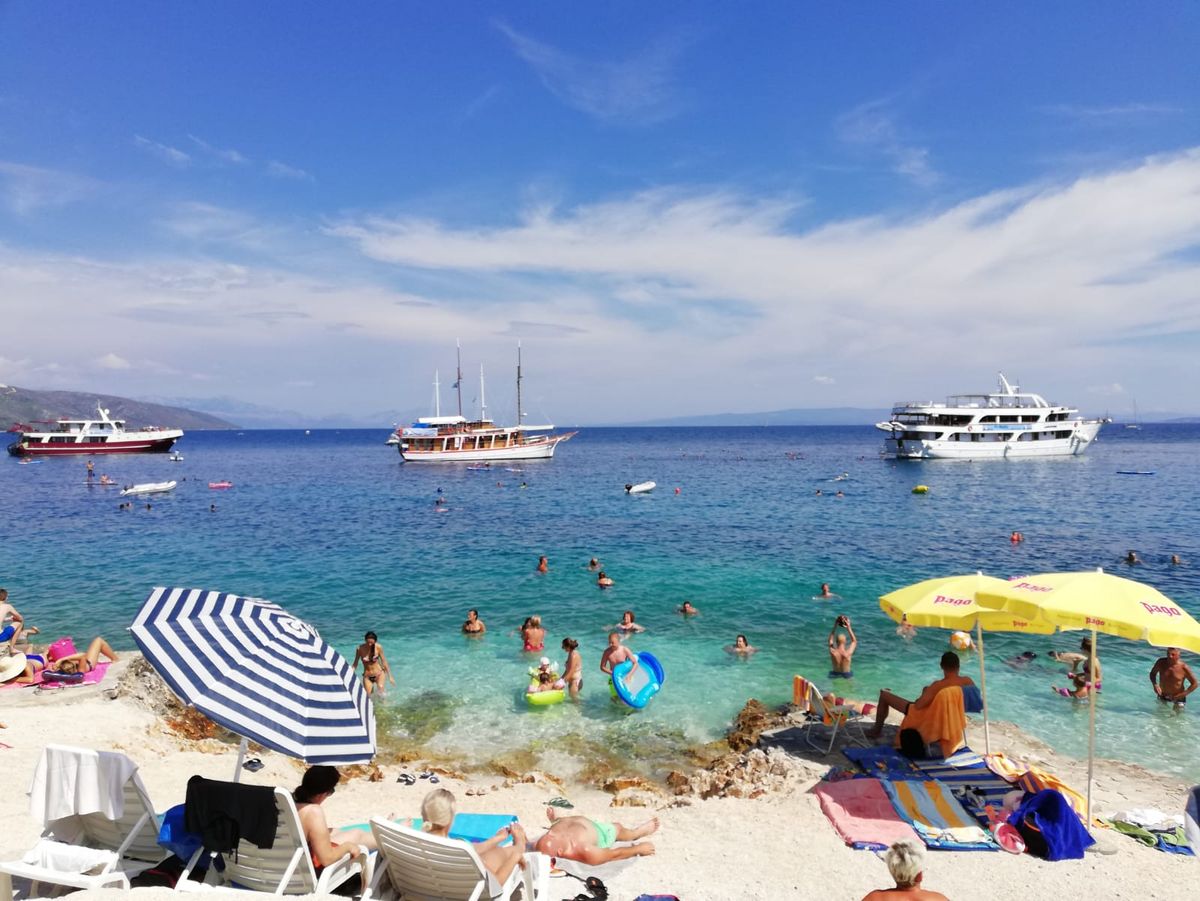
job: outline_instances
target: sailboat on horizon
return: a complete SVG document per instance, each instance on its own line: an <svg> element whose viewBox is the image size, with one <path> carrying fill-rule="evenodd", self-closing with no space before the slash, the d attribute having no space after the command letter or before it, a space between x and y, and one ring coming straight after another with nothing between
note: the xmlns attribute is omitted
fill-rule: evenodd
<svg viewBox="0 0 1200 901"><path fill-rule="evenodd" d="M1132 401L1133 410L1132 421L1124 425L1124 428L1128 430L1141 430L1141 423L1138 414L1136 399Z"/></svg>
<svg viewBox="0 0 1200 901"><path fill-rule="evenodd" d="M419 418L409 426L398 429L394 435L403 462L449 462L482 463L498 461L551 459L558 444L571 439L577 432L552 434L555 425L525 425L522 403L522 380L521 346L518 341L516 378L517 422L510 426L499 426L487 417L486 399L483 367L480 367L480 407L478 419L470 420L463 415L462 392L461 345L457 349L456 379L453 386L457 392L458 414L450 416L440 415L440 387L436 373L434 387L435 416Z"/></svg>

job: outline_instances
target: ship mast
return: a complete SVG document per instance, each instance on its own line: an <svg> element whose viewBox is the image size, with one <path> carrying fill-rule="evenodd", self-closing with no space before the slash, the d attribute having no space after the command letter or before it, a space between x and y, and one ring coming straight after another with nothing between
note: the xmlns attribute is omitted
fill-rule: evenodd
<svg viewBox="0 0 1200 901"><path fill-rule="evenodd" d="M439 372L435 369L434 391L435 407L435 417L440 417L440 395Z"/></svg>
<svg viewBox="0 0 1200 901"><path fill-rule="evenodd" d="M487 422L486 411L485 389L484 380L484 371L482 363L480 366L480 422Z"/></svg>
<svg viewBox="0 0 1200 901"><path fill-rule="evenodd" d="M521 386L522 377L521 368L521 345L518 341L517 381L516 379L517 397L517 420L516 425L520 429L524 415L522 407Z"/></svg>
<svg viewBox="0 0 1200 901"><path fill-rule="evenodd" d="M462 390L461 353L461 345L460 341L456 340L456 345L457 361L455 387L457 390L457 404L459 417L462 417Z"/></svg>

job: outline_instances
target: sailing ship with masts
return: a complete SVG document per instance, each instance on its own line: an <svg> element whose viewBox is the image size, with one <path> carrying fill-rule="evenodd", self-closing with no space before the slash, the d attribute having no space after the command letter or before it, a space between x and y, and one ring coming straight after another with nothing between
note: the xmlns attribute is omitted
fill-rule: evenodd
<svg viewBox="0 0 1200 901"><path fill-rule="evenodd" d="M552 458L557 445L575 436L576 432L554 434L554 424L528 425L523 422L521 348L518 342L516 387L517 407L517 423L510 426L499 426L487 417L483 367L480 367L480 411L478 419L470 420L463 415L462 392L461 347L458 348L455 387L457 392L458 414L449 416L440 415L440 387L435 373L435 416L419 418L409 426L398 428L387 443L395 443L403 462L448 462L481 463L493 461L539 460Z"/></svg>

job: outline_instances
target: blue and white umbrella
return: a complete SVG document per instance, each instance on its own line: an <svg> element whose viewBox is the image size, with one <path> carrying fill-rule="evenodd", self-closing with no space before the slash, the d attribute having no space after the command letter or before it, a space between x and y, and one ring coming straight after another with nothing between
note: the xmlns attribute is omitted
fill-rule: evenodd
<svg viewBox="0 0 1200 901"><path fill-rule="evenodd" d="M321 639L316 629L269 601L206 590L157 587L153 590L133 621L131 632L142 652L182 701L196 708L221 726L262 745L313 764L342 765L369 761L376 752L374 712L368 695L347 660Z"/></svg>

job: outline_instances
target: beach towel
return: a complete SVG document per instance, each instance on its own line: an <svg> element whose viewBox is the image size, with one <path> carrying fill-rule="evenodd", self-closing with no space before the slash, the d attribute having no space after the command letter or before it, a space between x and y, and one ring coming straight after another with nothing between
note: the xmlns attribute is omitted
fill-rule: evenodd
<svg viewBox="0 0 1200 901"><path fill-rule="evenodd" d="M1051 861L1083 858L1085 850L1096 842L1082 824L1066 797L1057 790L1049 788L1040 791L1026 799L1009 818L1009 823L1019 830L1026 843L1027 850L1030 854Z"/></svg>
<svg viewBox="0 0 1200 901"><path fill-rule="evenodd" d="M875 779L858 779L831 783L820 783L813 789L826 816L847 845L859 849L884 850L896 841L915 840L919 838L909 823L900 818L881 783Z"/></svg>
<svg viewBox="0 0 1200 901"><path fill-rule="evenodd" d="M998 850L998 846L992 838L954 797L947 786L935 781L897 781L883 780L881 784L901 818L910 823L927 847L944 850Z"/></svg>
<svg viewBox="0 0 1200 901"><path fill-rule="evenodd" d="M1009 759L1002 752L985 757L988 767L1003 778L1007 779L1028 793L1035 794L1044 789L1055 789L1065 797L1082 821L1087 816L1087 802L1084 796L1051 773L1033 765L1025 765Z"/></svg>
<svg viewBox="0 0 1200 901"><path fill-rule="evenodd" d="M910 705L899 730L915 729L919 732L925 744L929 745L936 742L940 745L943 757L949 757L965 744L964 735L967 722L963 703L963 689L958 686L949 686L940 690L926 708L917 708L915 704ZM900 741L897 733L897 746Z"/></svg>
<svg viewBox="0 0 1200 901"><path fill-rule="evenodd" d="M869 775L881 778L908 778L921 774L913 762L891 747L883 746L874 746L865 748L846 747L842 752L847 758Z"/></svg>
<svg viewBox="0 0 1200 901"><path fill-rule="evenodd" d="M982 694L978 686L972 685L962 687L965 713L983 713L983 701Z"/></svg>
<svg viewBox="0 0 1200 901"><path fill-rule="evenodd" d="M944 760L919 760L914 762L924 778L933 779L946 785L965 808L985 827L990 824L985 808L992 804L997 810L1002 806L1005 796L1013 790L1013 786L988 768L981 756L969 748L964 748Z"/></svg>
<svg viewBox="0 0 1200 901"><path fill-rule="evenodd" d="M47 825L69 817L98 813L110 820L120 819L124 811L124 784L136 775L137 765L124 754L116 752L87 750L51 745L44 749L36 767L29 791L29 812L34 821Z"/></svg>

